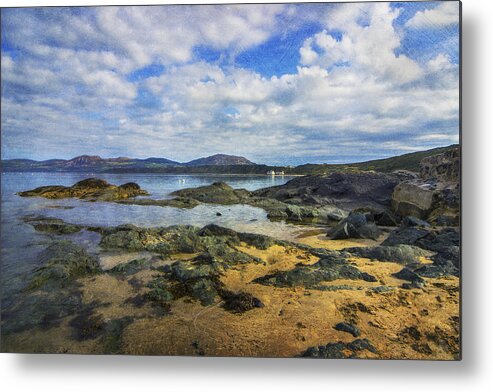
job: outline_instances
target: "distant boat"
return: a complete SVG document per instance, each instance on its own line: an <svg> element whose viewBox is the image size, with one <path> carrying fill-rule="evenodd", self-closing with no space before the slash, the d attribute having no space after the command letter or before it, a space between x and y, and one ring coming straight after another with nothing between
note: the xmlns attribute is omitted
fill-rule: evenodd
<svg viewBox="0 0 493 392"><path fill-rule="evenodd" d="M284 171L274 172L276 171L271 170L266 172L267 175L276 176L283 176L285 175Z"/></svg>

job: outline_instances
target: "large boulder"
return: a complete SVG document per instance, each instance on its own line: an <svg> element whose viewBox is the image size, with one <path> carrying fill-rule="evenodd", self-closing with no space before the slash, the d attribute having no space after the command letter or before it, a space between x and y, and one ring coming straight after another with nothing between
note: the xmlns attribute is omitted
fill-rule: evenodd
<svg viewBox="0 0 493 392"><path fill-rule="evenodd" d="M425 158L421 162L421 179L416 179L404 181L396 186L392 194L392 208L399 216L413 216L421 219L425 219L436 225L459 225L460 192L459 176L460 164L460 153L458 147L444 153Z"/></svg>

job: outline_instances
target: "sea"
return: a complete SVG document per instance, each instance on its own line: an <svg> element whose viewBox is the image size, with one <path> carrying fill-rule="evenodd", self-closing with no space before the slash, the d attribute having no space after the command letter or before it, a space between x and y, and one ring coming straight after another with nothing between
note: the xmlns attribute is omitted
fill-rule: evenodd
<svg viewBox="0 0 493 392"><path fill-rule="evenodd" d="M22 221L25 216L42 216L60 218L70 223L94 226L115 226L123 224L132 224L142 227L162 227L174 225L192 225L200 227L213 223L239 231L270 235L282 239L294 239L301 231L299 226L283 222L272 222L268 220L266 212L262 209L246 205L200 205L191 209L182 209L171 207L128 205L109 202L89 202L76 199L51 200L37 197L19 197L16 193L41 186L52 185L70 186L81 180L92 177L102 178L112 184L119 185L129 182L135 182L150 193L150 197L156 199L170 198L173 191L180 189L207 185L220 181L224 182L235 188L242 188L252 190L283 184L293 178L288 176L244 175L198 175L134 174L99 174L61 172L53 173L8 172L1 174L1 269L2 307L6 306L22 289L25 284L26 277L38 264L38 256L52 241L50 235L36 232L32 226ZM69 239L82 245L90 252L98 253L99 234L87 231L83 231L70 235Z"/></svg>

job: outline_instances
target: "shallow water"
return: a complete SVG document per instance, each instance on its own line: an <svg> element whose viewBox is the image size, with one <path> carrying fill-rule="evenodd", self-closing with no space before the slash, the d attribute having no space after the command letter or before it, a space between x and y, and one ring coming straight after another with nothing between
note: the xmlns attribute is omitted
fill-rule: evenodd
<svg viewBox="0 0 493 392"><path fill-rule="evenodd" d="M23 222L21 218L27 215L41 215L59 218L71 223L98 226L113 226L129 223L144 227L169 226L179 224L202 226L210 223L214 223L240 231L271 235L283 239L293 239L300 230L298 226L281 222L269 222L265 210L245 205L200 205L192 209L181 209L170 207L127 205L108 202L87 202L76 199L51 200L40 198L21 198L15 193L45 185L62 185L69 186L87 177L97 177L117 185L129 182L135 182L150 193L150 197L156 199L170 197L170 193L179 189L208 185L218 181L226 182L233 187L254 190L265 187L283 184L293 177L214 175L116 174L60 173L2 173L1 202L1 275L2 297L4 301L22 287L25 274L32 270L36 263L37 257L50 241L49 236L35 232L31 226ZM68 237L85 246L90 251L95 251L98 238L94 233L82 232Z"/></svg>

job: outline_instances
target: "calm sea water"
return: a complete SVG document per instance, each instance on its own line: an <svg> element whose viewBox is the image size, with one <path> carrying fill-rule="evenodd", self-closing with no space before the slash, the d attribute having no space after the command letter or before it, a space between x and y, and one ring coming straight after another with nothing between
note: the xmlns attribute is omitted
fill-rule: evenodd
<svg viewBox="0 0 493 392"><path fill-rule="evenodd" d="M112 226L129 223L144 227L168 226L178 224L186 224L198 226L214 223L240 231L272 235L278 238L291 239L300 231L300 227L282 222L271 222L267 219L265 210L245 205L219 206L211 205L201 205L191 209L180 209L169 207L124 205L108 202L91 203L75 199L51 200L40 198L21 198L15 193L45 185L62 185L69 186L83 179L96 176L116 185L120 185L127 182L135 182L150 193L152 198L169 198L171 192L179 189L212 184L217 181L223 181L235 188L243 188L251 190L282 184L288 181L290 177L211 175L118 174L56 173L1 173L1 283L4 300L21 287L26 274L36 265L37 257L51 240L49 236L35 232L31 226L23 222L21 218L27 215L41 215L59 218L71 223L99 226ZM68 237L92 251L97 251L98 234L83 232ZM74 208L68 209L55 208L62 206ZM223 215L217 216L217 211Z"/></svg>

